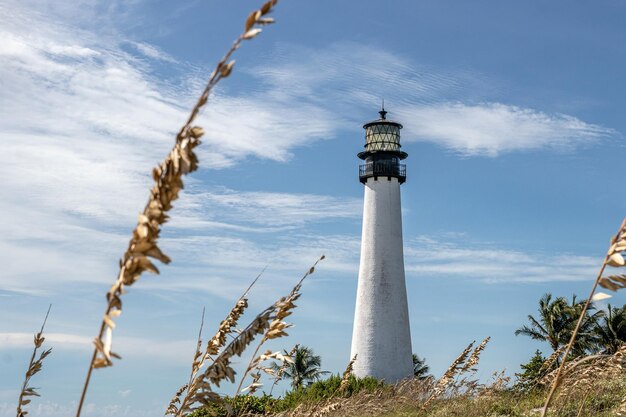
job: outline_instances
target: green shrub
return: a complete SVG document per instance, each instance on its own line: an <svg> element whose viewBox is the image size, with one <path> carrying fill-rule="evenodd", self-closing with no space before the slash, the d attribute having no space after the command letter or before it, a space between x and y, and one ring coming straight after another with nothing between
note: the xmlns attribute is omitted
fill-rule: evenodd
<svg viewBox="0 0 626 417"><path fill-rule="evenodd" d="M384 386L385 384L372 377L358 378L354 376L349 377L348 383L343 392L339 392L342 377L338 375L334 375L325 380L318 381L305 388L301 388L290 391L281 399L276 400L273 406L273 411L277 412L292 409L303 403L316 403L330 398L336 396L348 397L362 390L371 391Z"/></svg>
<svg viewBox="0 0 626 417"><path fill-rule="evenodd" d="M268 412L273 413L295 408L299 405L304 403L313 404L337 396L348 397L362 390L373 391L386 385L373 377L358 378L351 375L343 392L339 391L342 378L338 375L334 375L325 380L317 381L307 387L291 390L282 398L277 399L265 394L261 396L241 395L234 397L224 397L224 401L232 407L236 416L243 411L252 414L262 414ZM226 417L228 413L224 406L215 404L192 413L189 417Z"/></svg>
<svg viewBox="0 0 626 417"><path fill-rule="evenodd" d="M276 400L269 395L263 394L262 396L244 395L239 395L235 397L224 396L224 402L230 405L233 409L235 416L243 412L253 414L263 414L267 411L272 409L273 404ZM190 417L226 417L228 414L226 408L221 405L214 404L190 414Z"/></svg>

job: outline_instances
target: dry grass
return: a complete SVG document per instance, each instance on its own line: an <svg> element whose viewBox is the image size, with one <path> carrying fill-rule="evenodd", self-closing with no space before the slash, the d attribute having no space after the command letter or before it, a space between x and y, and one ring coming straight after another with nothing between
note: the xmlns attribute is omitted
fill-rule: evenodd
<svg viewBox="0 0 626 417"><path fill-rule="evenodd" d="M162 162L151 171L154 182L148 202L139 217L138 223L133 232L127 248L120 261L117 279L107 294L107 305L99 331L94 341L95 347L89 366L77 410L76 417L80 416L93 369L112 366L112 358L121 358L112 351L112 334L116 325L115 320L122 313L122 298L125 287L133 285L146 270L158 274L158 270L149 258L156 259L166 264L170 262L170 258L161 251L157 244L161 227L168 219L168 213L183 187L183 176L196 170L198 166L198 159L193 149L200 144L200 138L204 132L203 128L193 125L201 109L206 105L211 91L221 80L229 76L232 71L235 61L230 58L244 41L252 39L262 32L260 26L273 23L273 19L267 16L276 4L278 0L267 0L260 9L252 12L246 20L242 34L236 39L230 49L218 63L209 78L205 88L194 106L187 120L178 133L173 148Z"/></svg>
<svg viewBox="0 0 626 417"><path fill-rule="evenodd" d="M236 392L238 394L242 392L242 386L247 375L251 373L253 369L260 368L262 363L270 359L288 360L279 352L267 352L261 355L257 356L262 345L269 340L287 336L286 329L292 327L293 325L282 320L292 314L292 310L297 306L293 303L298 300L301 295L300 291L304 281L309 275L313 274L318 263L326 258L323 254L310 268L287 296L280 299L273 305L275 313L261 340L257 346L248 365L241 379ZM253 394L258 388L262 386L259 381L261 376L259 371L253 375L253 382L243 390Z"/></svg>
<svg viewBox="0 0 626 417"><path fill-rule="evenodd" d="M426 410L430 403L437 398L444 394L450 385L461 371L465 368L465 364L472 350L475 341L472 341L456 359L452 363L435 385L429 397L422 405L422 410Z"/></svg>
<svg viewBox="0 0 626 417"><path fill-rule="evenodd" d="M626 262L623 253L626 249L626 217L622 222L616 235L612 237L609 249L601 266L593 285L590 293L580 314L579 319L573 331L569 342L563 354L564 359L555 374L552 382L541 413L541 417L545 417L559 387L562 381L564 367L570 351L576 339L578 332L596 292L598 285L613 291L626 287L626 276L613 274L603 278L604 271L607 267L618 268L626 266Z"/></svg>
<svg viewBox="0 0 626 417"><path fill-rule="evenodd" d="M341 382L339 388L339 392L344 392L347 387L349 380L349 379L353 372L353 366L359 354L355 354L348 364L343 374Z"/></svg>
<svg viewBox="0 0 626 417"><path fill-rule="evenodd" d="M280 367L274 371L274 369L270 368L272 372L271 374L273 377L273 382L269 394L271 397L274 387L283 379L284 373L288 366L293 363L293 358L297 351L300 346L301 345L297 344L288 352L285 351L284 359Z"/></svg>
<svg viewBox="0 0 626 417"><path fill-rule="evenodd" d="M29 412L23 409L23 407L29 404L32 400L25 397L39 396L35 388L29 386L30 379L36 374L41 371L43 364L43 360L51 353L52 348L42 351L37 359L37 353L43 344L45 338L43 335L43 331L48 318L51 307L51 304L48 309L42 325L40 331L34 335L34 347L25 376L19 396L17 410L17 417L25 417Z"/></svg>
<svg viewBox="0 0 626 417"><path fill-rule="evenodd" d="M408 379L393 385L382 386L372 391L360 391L348 397L344 397L340 389L331 399L309 404L302 404L295 409L276 414L281 417L328 416L372 416L383 415L410 410L410 415L429 415L432 408L441 401L446 401L451 398L487 397L500 390L509 380L499 373L492 384L488 386L479 385L476 380L462 379L457 379L467 373L474 373L479 362L481 353L489 341L489 336L478 346L474 348L474 342L470 343L464 350L452 363L440 379L436 382L431 378L424 380ZM348 381L354 357L344 373L342 381Z"/></svg>
<svg viewBox="0 0 626 417"><path fill-rule="evenodd" d="M225 380L235 383L235 372L231 365L231 360L236 356L242 356L247 347L252 344L257 336L263 335L255 350L251 360L240 380L237 393L241 392L243 382L253 369L259 368L261 364L268 360L277 359L284 362L289 360L286 355L276 352L267 352L258 356L259 348L267 341L289 335L284 331L292 325L283 320L292 314L292 310L296 307L295 303L301 296L300 290L305 279L314 273L316 265L326 257L322 256L302 277L287 296L282 297L255 317L246 328L238 332L237 336L224 347L222 342L215 345L209 342L208 346L217 346L216 356L210 358L210 363L202 373L198 372L203 364L198 360L200 348L197 348L192 367L192 376L189 383L178 391L170 403L167 413L182 417L211 404L221 404L231 412L229 405L224 403L220 395L213 391L212 386L218 386ZM252 383L245 389L250 394L262 385L260 381L260 374L254 373ZM238 302L224 322L237 323L229 320L229 318L238 318L243 311L239 309ZM218 331L213 340L226 340L225 333ZM176 407L177 401L184 391L186 393L180 407ZM223 326L230 331L233 326ZM209 358L206 354L203 359Z"/></svg>
<svg viewBox="0 0 626 417"><path fill-rule="evenodd" d="M577 404L576 416L593 415L587 400L593 396L598 396L605 388L606 381L620 381L626 377L626 345L623 345L614 355L594 355L578 358L565 363L561 375L562 381L557 398L561 400L556 412L558 416L568 404ZM545 378L549 380L555 380L557 369L548 374Z"/></svg>
<svg viewBox="0 0 626 417"><path fill-rule="evenodd" d="M178 390L170 402L166 410L165 415L172 414L170 415L180 416L184 413L188 413L192 411L190 408L193 394L197 391L197 385L201 382L197 377L199 371L207 362L213 360L213 356L218 354L225 344L228 336L235 331L239 320L248 306L248 301L247 296L252 288L259 279L265 270L265 268L252 282L249 286L239 298L224 320L222 320L214 336L208 341L204 353L202 353L202 341L201 336L203 324L201 324L193 360L189 381ZM204 311L202 323L204 319Z"/></svg>
<svg viewBox="0 0 626 417"><path fill-rule="evenodd" d="M527 391L515 390L507 387L508 378L503 378L500 372L491 383L477 390L471 395L446 394L432 401L426 410L422 405L432 394L434 384L416 380L405 381L393 386L382 387L373 391L361 391L349 397L332 398L317 404L302 404L294 410L269 415L279 417L297 417L314 416L343 417L356 416L417 417L539 417L546 392L538 389ZM622 375L611 375L604 373L601 378L597 378L594 387L585 393L580 390L567 396L561 395L554 403L549 415L553 417L609 417L620 416L620 402L626 388L626 378ZM566 385L575 380L573 375L572 379L566 378Z"/></svg>

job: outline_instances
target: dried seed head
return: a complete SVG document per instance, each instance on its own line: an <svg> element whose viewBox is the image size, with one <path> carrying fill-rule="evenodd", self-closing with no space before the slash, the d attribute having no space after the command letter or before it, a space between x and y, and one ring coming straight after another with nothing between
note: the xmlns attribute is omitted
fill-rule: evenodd
<svg viewBox="0 0 626 417"><path fill-rule="evenodd" d="M220 73L223 78L225 78L229 76L231 74L233 66L234 66L235 62L235 60L231 60L229 63L220 67Z"/></svg>
<svg viewBox="0 0 626 417"><path fill-rule="evenodd" d="M255 37L260 33L262 32L262 29L258 28L254 28L249 30L242 36L242 39L247 40L253 39Z"/></svg>
<svg viewBox="0 0 626 417"><path fill-rule="evenodd" d="M190 129L190 133L193 138L197 139L204 135L204 130L203 128L198 126L195 126Z"/></svg>
<svg viewBox="0 0 626 417"><path fill-rule="evenodd" d="M247 19L246 20L244 28L244 32L248 32L257 22L263 13L259 10L254 10L256 11L251 12Z"/></svg>

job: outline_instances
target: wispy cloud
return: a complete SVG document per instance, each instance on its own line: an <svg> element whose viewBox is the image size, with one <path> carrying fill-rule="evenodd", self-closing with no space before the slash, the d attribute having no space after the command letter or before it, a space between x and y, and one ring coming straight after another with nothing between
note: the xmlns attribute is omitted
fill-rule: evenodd
<svg viewBox="0 0 626 417"><path fill-rule="evenodd" d="M165 359L174 363L184 364L188 363L188 356L192 356L195 344L193 340L162 340L134 337L116 336L114 349L124 353L128 357L145 357ZM90 351L93 345L93 337L66 333L45 333L46 342L56 350L81 351L86 352ZM32 333L8 332L0 333L0 342L5 349L31 348L33 343L33 337ZM188 353L187 357L180 352Z"/></svg>
<svg viewBox="0 0 626 417"><path fill-rule="evenodd" d="M397 110L398 117L403 120L408 140L432 141L467 156L477 155L494 156L515 151L534 150L545 148L561 151L570 150L582 145L590 145L617 133L612 129L597 125L586 123L578 118L561 114L548 114L537 110L496 103L488 103L472 105L448 102L423 106L406 106Z"/></svg>
<svg viewBox="0 0 626 417"><path fill-rule="evenodd" d="M144 408L140 409L135 407L125 405L103 404L87 403L84 408L83 415L91 417L113 417L126 416L151 417L163 413L162 407ZM58 403L43 399L43 400L36 402L29 406L28 411L33 415L43 417L65 417L76 412L76 402ZM0 417L12 417L15 413L15 403L4 402L0 404Z"/></svg>
<svg viewBox="0 0 626 417"><path fill-rule="evenodd" d="M504 153L543 149L561 151L594 144L605 138L619 134L613 129L586 122L574 116L494 101L488 94L496 92L484 75L469 71L449 70L425 66L379 48L352 43L338 43L320 51L284 46L272 58L272 63L255 68L252 74L271 86L273 97L280 100L296 100L327 107L329 102L347 126L357 126L372 115L384 97L392 116L404 124L403 137L405 141L422 141L431 142L466 156L497 156Z"/></svg>
<svg viewBox="0 0 626 417"><path fill-rule="evenodd" d="M179 210L179 219L172 223L178 227L191 227L198 228L205 224L212 228L216 222L224 222L242 227L254 226L258 229L243 229L247 231L259 230L274 231L279 227L289 227L300 226L313 222L336 221L340 219L356 219L360 217L362 209L361 199L300 193L285 193L254 191L247 191L243 192L221 187L207 192L199 191L193 192L184 200Z"/></svg>
<svg viewBox="0 0 626 417"><path fill-rule="evenodd" d="M406 245L405 254L407 275L418 277L442 277L462 279L472 279L488 283L516 283L531 282L576 281L587 280L594 275L598 265L598 260L592 257L572 254L558 253L534 252L510 249L497 245L480 242L472 242L466 237L459 239L440 240L429 237L421 237L410 240Z"/></svg>

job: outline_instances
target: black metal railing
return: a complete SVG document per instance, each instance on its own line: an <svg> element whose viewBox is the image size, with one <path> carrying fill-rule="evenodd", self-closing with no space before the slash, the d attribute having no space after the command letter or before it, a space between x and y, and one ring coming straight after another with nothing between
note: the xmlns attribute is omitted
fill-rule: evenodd
<svg viewBox="0 0 626 417"><path fill-rule="evenodd" d="M365 183L369 177L393 177L398 178L399 182L402 183L406 181L406 165L390 161L379 161L375 162L369 162L359 166L359 177L361 182Z"/></svg>

